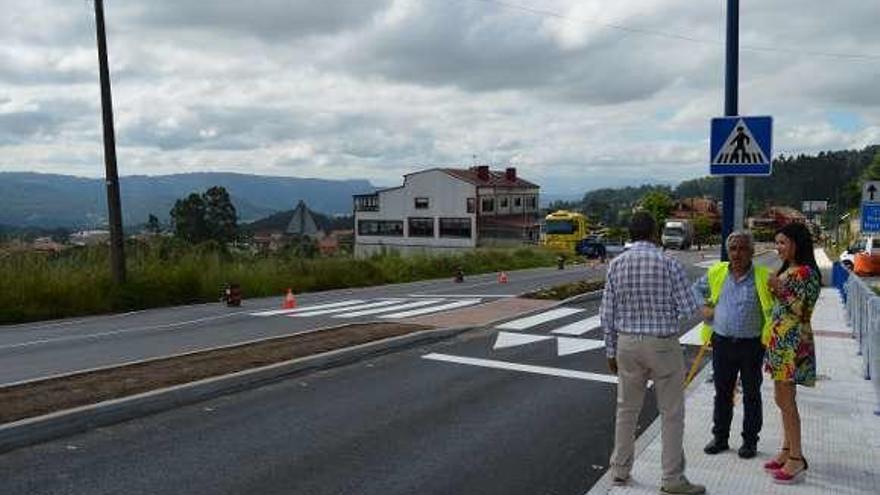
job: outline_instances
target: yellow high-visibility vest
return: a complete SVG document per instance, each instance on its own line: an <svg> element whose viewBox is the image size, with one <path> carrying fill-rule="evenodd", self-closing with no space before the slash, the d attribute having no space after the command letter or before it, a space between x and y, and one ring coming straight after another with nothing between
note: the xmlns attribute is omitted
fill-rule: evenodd
<svg viewBox="0 0 880 495"><path fill-rule="evenodd" d="M773 298L770 292L768 282L770 274L770 270L762 265L753 264L755 285L762 312L763 320L761 339L763 345L768 346L772 325L772 316ZM728 275L729 267L729 262L718 262L708 269L707 276L710 293L709 301L714 308L720 297L724 282ZM704 322L701 331L701 338L704 345L711 338L712 326Z"/></svg>

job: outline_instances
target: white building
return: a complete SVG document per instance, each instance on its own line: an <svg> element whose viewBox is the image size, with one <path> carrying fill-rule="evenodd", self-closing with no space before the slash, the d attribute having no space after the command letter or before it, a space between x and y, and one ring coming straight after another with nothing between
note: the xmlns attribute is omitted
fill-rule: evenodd
<svg viewBox="0 0 880 495"><path fill-rule="evenodd" d="M385 250L395 250L403 253L424 252L439 253L471 249L480 246L518 245L538 242L539 186L516 176L516 168L508 168L504 171L491 171L487 165L468 169L434 168L405 175L402 186L380 190L373 193L354 196L355 241L355 255L363 257Z"/></svg>

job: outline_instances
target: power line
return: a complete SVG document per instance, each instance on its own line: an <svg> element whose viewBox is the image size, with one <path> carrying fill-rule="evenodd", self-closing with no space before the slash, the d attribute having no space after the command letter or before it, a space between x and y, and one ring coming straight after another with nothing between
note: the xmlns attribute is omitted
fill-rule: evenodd
<svg viewBox="0 0 880 495"><path fill-rule="evenodd" d="M723 41L692 37L669 32L650 29L633 27L620 24L603 22L582 18L576 18L564 15L557 12L520 5L499 0L471 0L478 2L496 5L505 8L522 11L535 15L554 18L569 22L594 24L606 28L638 35L682 41L706 45L723 46ZM866 61L880 60L880 55L844 53L840 52L827 52L752 45L740 45L740 50L759 52L806 55L849 60Z"/></svg>

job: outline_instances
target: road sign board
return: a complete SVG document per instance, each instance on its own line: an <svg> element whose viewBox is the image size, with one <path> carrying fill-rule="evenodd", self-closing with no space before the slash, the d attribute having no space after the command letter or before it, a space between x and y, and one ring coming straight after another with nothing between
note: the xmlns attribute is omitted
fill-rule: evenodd
<svg viewBox="0 0 880 495"><path fill-rule="evenodd" d="M862 187L862 203L880 203L880 181L866 181Z"/></svg>
<svg viewBox="0 0 880 495"><path fill-rule="evenodd" d="M710 175L770 175L772 162L772 117L768 116L751 117L739 116L713 118L711 122L710 145Z"/></svg>
<svg viewBox="0 0 880 495"><path fill-rule="evenodd" d="M880 203L862 203L861 215L862 233L875 233L880 232Z"/></svg>

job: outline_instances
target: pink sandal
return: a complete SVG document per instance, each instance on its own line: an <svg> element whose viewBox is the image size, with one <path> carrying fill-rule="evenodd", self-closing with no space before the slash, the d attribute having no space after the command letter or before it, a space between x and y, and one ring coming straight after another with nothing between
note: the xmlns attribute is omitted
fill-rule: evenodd
<svg viewBox="0 0 880 495"><path fill-rule="evenodd" d="M765 471L772 472L777 470L782 469L785 463L774 459L765 463L763 467ZM787 448L780 448L781 452L787 452L791 449Z"/></svg>
<svg viewBox="0 0 880 495"><path fill-rule="evenodd" d="M782 469L777 470L772 473L773 482L779 484L785 484L787 485L799 483L805 479L808 466L806 459L802 457L788 457L792 460L803 462L803 468L792 474L787 473Z"/></svg>

